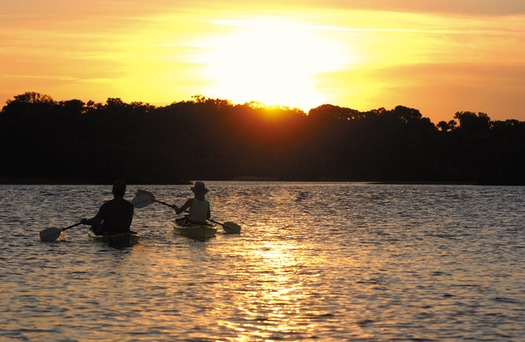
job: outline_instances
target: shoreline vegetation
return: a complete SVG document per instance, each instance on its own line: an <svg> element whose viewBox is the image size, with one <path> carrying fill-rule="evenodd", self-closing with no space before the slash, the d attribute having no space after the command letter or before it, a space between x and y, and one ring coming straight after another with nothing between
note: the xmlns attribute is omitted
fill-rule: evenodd
<svg viewBox="0 0 525 342"><path fill-rule="evenodd" d="M84 102L79 100L55 101L49 96L33 92L27 92L7 101L0 113L0 139L3 149L0 184L110 184L115 179L124 179L131 184L187 184L192 180L344 182L362 182L388 184L454 184L525 185L525 122L514 120L494 121L485 113L457 112L451 121L434 124L416 109L400 106L390 109L380 108L364 112L332 105L322 105L306 113L296 108L270 107L254 102L237 105L225 100L195 96L190 100L159 107L140 102L126 103L117 98L108 98L106 103Z"/></svg>
<svg viewBox="0 0 525 342"><path fill-rule="evenodd" d="M297 181L295 182L322 183L355 183L378 184L403 185L480 185L475 182L432 181L387 181L385 182L377 181L355 180L341 179L320 179L312 181ZM64 179L42 178L0 178L0 185L108 185L104 183L95 183L78 181L74 182ZM217 180L219 181L242 182L294 182L294 180L284 180L275 178L242 176L230 179ZM139 185L190 185L194 182L190 180L174 183L156 183L136 184Z"/></svg>

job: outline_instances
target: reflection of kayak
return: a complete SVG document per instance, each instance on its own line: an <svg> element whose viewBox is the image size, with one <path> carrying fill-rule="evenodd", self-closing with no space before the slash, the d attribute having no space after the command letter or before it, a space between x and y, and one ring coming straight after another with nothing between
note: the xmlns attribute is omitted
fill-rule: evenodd
<svg viewBox="0 0 525 342"><path fill-rule="evenodd" d="M205 223L201 224L189 223L185 218L176 219L176 225L174 228L175 233L182 236L201 241L205 241L210 238L215 237L217 229Z"/></svg>
<svg viewBox="0 0 525 342"><path fill-rule="evenodd" d="M114 234L96 235L90 229L87 234L90 239L93 240L108 243L110 247L122 248L125 247L130 247L138 243L140 238L140 234L133 232L126 232Z"/></svg>

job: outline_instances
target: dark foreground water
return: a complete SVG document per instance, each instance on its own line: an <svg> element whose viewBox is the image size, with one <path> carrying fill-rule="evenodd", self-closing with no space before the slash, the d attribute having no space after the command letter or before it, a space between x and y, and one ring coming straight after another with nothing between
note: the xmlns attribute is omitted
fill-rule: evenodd
<svg viewBox="0 0 525 342"><path fill-rule="evenodd" d="M94 214L103 200L111 199L110 186L0 186L0 304L0 341L248 341L353 340L357 341L424 340L523 341L525 332L525 188L433 185L387 185L344 183L250 183L208 182L215 220L236 222L244 227L241 235L220 235L206 242L193 241L173 234L174 212L159 203L136 211L133 228L144 236L140 244L132 248L117 250L87 239L85 225L69 229L64 242L44 243L38 241L38 232L49 227L66 227ZM126 198L131 199L138 188L152 191L159 200L181 204L190 193L189 186L130 186Z"/></svg>

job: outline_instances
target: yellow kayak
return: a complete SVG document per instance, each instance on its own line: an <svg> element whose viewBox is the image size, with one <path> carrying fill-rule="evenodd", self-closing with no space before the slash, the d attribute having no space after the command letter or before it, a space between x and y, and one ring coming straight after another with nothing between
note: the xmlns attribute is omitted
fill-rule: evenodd
<svg viewBox="0 0 525 342"><path fill-rule="evenodd" d="M181 219L176 219L176 225L174 228L175 233L182 236L201 241L205 241L211 238L216 236L217 229L210 225L203 223L201 224L189 223L183 218Z"/></svg>

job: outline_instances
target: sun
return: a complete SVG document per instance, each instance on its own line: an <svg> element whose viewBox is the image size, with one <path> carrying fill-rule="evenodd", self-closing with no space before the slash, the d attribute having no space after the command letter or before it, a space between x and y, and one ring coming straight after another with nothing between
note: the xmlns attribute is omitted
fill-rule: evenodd
<svg viewBox="0 0 525 342"><path fill-rule="evenodd" d="M319 29L313 26L277 19L266 19L262 20L236 21L220 21L216 24L232 26L232 33L215 37L208 42L209 50L201 59L205 66L205 76L214 84L205 92L208 96L226 99L239 103L255 101L270 105L279 105L306 110L324 103L326 96L316 89L316 76L322 73L339 69L344 61L342 50L336 42L322 38L319 34Z"/></svg>

